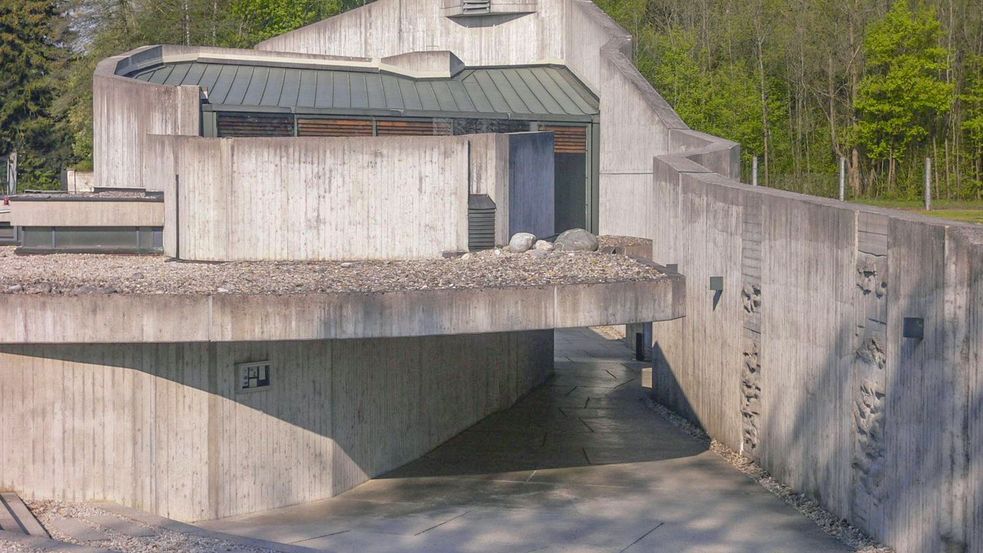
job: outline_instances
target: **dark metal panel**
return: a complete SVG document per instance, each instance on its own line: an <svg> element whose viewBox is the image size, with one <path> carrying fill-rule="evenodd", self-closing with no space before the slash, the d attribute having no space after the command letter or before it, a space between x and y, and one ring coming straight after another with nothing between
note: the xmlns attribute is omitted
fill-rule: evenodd
<svg viewBox="0 0 983 553"><path fill-rule="evenodd" d="M242 106L242 99L246 97L246 92L253 77L253 68L244 66L240 67L227 66L222 69L222 73L215 84L215 90L222 90L228 87L229 92L225 97L225 101L217 100L212 101L213 104L226 104L232 106Z"/></svg>
<svg viewBox="0 0 983 553"><path fill-rule="evenodd" d="M402 97L404 106L406 110L422 111L424 109L418 93L416 85L413 81L406 79L398 79L401 97Z"/></svg>
<svg viewBox="0 0 983 553"><path fill-rule="evenodd" d="M517 113L529 113L532 111L525 103L506 78L501 70L490 70L488 74L492 82L493 82L508 104L510 112Z"/></svg>
<svg viewBox="0 0 983 553"><path fill-rule="evenodd" d="M333 106L333 82L334 76L332 72L319 71L317 77L316 91L315 98L315 108L329 108Z"/></svg>
<svg viewBox="0 0 983 553"><path fill-rule="evenodd" d="M282 68L271 68L263 94L258 104L264 106L275 106L279 105L285 80L286 70Z"/></svg>
<svg viewBox="0 0 983 553"><path fill-rule="evenodd" d="M219 112L217 121L218 133L219 137L288 137L294 135L294 117L290 114L250 113L237 113Z"/></svg>
<svg viewBox="0 0 983 553"><path fill-rule="evenodd" d="M422 106L422 110L436 111L441 110L441 106L434 88L434 83L430 81L421 81L416 83L417 90ZM454 105L455 111L456 109L456 105Z"/></svg>
<svg viewBox="0 0 983 553"><path fill-rule="evenodd" d="M557 83L551 75L544 71L539 71L534 75L549 93L551 97L557 101L566 114L577 114L582 113L575 101L569 97L561 83Z"/></svg>
<svg viewBox="0 0 983 553"><path fill-rule="evenodd" d="M208 96L210 102L220 104L241 103L241 93L238 100L234 102L229 102L230 91L236 79L236 75L239 68L230 66L223 67L214 84L209 90Z"/></svg>
<svg viewBox="0 0 983 553"><path fill-rule="evenodd" d="M531 69L525 68L515 69L516 74L521 78L530 91L541 103L546 111L551 114L563 114L567 113L563 108L536 77Z"/></svg>
<svg viewBox="0 0 983 553"><path fill-rule="evenodd" d="M351 88L351 108L364 109L370 107L367 83L365 74L357 73L353 73L350 80Z"/></svg>
<svg viewBox="0 0 983 553"><path fill-rule="evenodd" d="M301 71L299 92L297 102L297 107L306 107L311 108L315 106L317 87L317 72L308 70Z"/></svg>
<svg viewBox="0 0 983 553"><path fill-rule="evenodd" d="M223 68L221 65L207 65L203 74L199 82L199 86L210 91L214 86Z"/></svg>
<svg viewBox="0 0 983 553"><path fill-rule="evenodd" d="M173 70L163 84L170 86L178 86L184 84L184 79L191 67L192 63L178 63L173 66Z"/></svg>
<svg viewBox="0 0 983 553"><path fill-rule="evenodd" d="M253 75L242 102L243 105L250 105L254 106L259 105L267 86L268 79L270 74L270 68L264 67L257 67L253 69Z"/></svg>
<svg viewBox="0 0 983 553"><path fill-rule="evenodd" d="M486 97L491 105L491 109L487 111L493 111L503 113L508 113L515 110L512 110L502 94L487 72L475 72L469 79L473 79L473 82L477 83L481 93ZM472 92L471 87L468 92Z"/></svg>
<svg viewBox="0 0 983 553"><path fill-rule="evenodd" d="M544 71L552 76L554 80L564 88L564 92L577 104L580 113L597 113L597 102L592 98L588 100L585 90L576 78L569 70L552 67L545 67Z"/></svg>
<svg viewBox="0 0 983 553"><path fill-rule="evenodd" d="M385 96L386 107L390 109L403 109L404 106L398 83L396 78L390 75L381 75L382 83Z"/></svg>
<svg viewBox="0 0 983 553"><path fill-rule="evenodd" d="M456 111L478 111L478 110L472 101L465 87L461 82L453 80L446 83L449 91L459 109Z"/></svg>
<svg viewBox="0 0 983 553"><path fill-rule="evenodd" d="M458 111L460 110L459 106L450 90L449 83L441 81L434 81L430 83L435 94L435 97L439 105L439 111Z"/></svg>
<svg viewBox="0 0 983 553"><path fill-rule="evenodd" d="M299 97L302 72L299 70L289 70L285 72L283 85L278 105L282 107L290 107L297 106L299 102Z"/></svg>
<svg viewBox="0 0 983 553"><path fill-rule="evenodd" d="M206 68L206 64L200 63L194 63L190 69L184 80L184 85L198 85L203 75Z"/></svg>
<svg viewBox="0 0 983 553"><path fill-rule="evenodd" d="M332 104L334 108L343 109L351 108L351 95L350 74L345 72L335 72L333 80L333 97Z"/></svg>
<svg viewBox="0 0 983 553"><path fill-rule="evenodd" d="M369 74L365 76L367 85L369 105L370 109L386 109L387 107L386 98L383 87L382 76L378 74Z"/></svg>
<svg viewBox="0 0 983 553"><path fill-rule="evenodd" d="M501 73L532 113L549 113L543 104L521 78L515 69L502 69Z"/></svg>
<svg viewBox="0 0 983 553"><path fill-rule="evenodd" d="M168 65L170 66L165 66L154 72L148 82L155 84L163 84L169 76L174 70L174 65Z"/></svg>

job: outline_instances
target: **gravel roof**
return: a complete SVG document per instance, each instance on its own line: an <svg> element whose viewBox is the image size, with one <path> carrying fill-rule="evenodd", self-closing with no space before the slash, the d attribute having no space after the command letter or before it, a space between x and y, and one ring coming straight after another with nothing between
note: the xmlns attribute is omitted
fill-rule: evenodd
<svg viewBox="0 0 983 553"><path fill-rule="evenodd" d="M160 256L131 256L84 254L61 254L26 256L15 254L13 247L0 247L0 294L52 293L57 294L168 294L203 295L219 293L240 294L296 294L512 287L650 280L663 275L654 267L625 256L604 253L566 252L512 254L502 250L474 253L455 259L408 261L308 262L244 262L210 263L174 262Z"/></svg>
<svg viewBox="0 0 983 553"><path fill-rule="evenodd" d="M31 192L10 196L11 201L89 201L112 200L133 200L163 202L162 196L148 193L141 189L126 190L120 189L109 189L91 192L71 193Z"/></svg>

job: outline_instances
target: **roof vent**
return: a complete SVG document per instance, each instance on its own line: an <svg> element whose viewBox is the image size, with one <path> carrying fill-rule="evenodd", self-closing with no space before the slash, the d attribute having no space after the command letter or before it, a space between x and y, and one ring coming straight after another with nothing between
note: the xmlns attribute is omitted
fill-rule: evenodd
<svg viewBox="0 0 983 553"><path fill-rule="evenodd" d="M538 0L443 0L442 9L443 15L450 17L466 17L496 15L517 15L533 13L537 11Z"/></svg>
<svg viewBox="0 0 983 553"><path fill-rule="evenodd" d="M473 15L489 13L491 12L491 0L463 0L462 5L462 15Z"/></svg>

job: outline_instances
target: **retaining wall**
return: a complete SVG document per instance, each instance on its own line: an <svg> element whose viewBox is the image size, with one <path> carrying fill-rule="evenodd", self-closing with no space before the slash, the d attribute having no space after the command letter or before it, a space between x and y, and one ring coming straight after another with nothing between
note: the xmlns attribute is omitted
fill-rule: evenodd
<svg viewBox="0 0 983 553"><path fill-rule="evenodd" d="M525 392L544 381L553 366L553 331L416 338L297 342L53 345L0 346L0 488L14 489L25 497L75 501L108 500L182 521L214 519L331 497L418 457L493 412L509 407ZM237 394L236 362L270 361L273 387L264 392Z"/></svg>
<svg viewBox="0 0 983 553"><path fill-rule="evenodd" d="M652 215L646 235L654 239L655 258L677 264L687 279L687 318L654 327L656 359L654 397L698 422L716 439L758 461L779 480L819 500L828 509L902 552L983 551L979 528L983 506L983 464L975 457L983 446L983 382L979 379L983 358L983 228L742 185L678 155L656 158ZM924 320L924 338L906 338L902 333L905 317ZM709 288L710 277L724 277L723 292L718 295Z"/></svg>

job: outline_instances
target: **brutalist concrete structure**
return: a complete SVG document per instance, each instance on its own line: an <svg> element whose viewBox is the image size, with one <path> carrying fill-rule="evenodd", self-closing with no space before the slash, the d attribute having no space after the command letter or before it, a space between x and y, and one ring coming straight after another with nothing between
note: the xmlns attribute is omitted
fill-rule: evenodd
<svg viewBox="0 0 983 553"><path fill-rule="evenodd" d="M685 318L653 328L655 397L699 423L715 438L757 460L775 476L902 552L983 551L983 377L983 234L977 227L741 185L738 144L690 130L631 64L631 36L587 0L491 0L487 2L379 0L364 7L265 42L251 52L149 48L106 61L96 76L96 172L105 186L179 190L186 177L149 167L182 166L184 142L204 141L203 148L239 150L232 142L256 128L277 128L282 141L302 141L305 132L338 135L426 134L453 145L455 130L548 132L554 137L554 229L573 216L602 233L652 238L654 258L685 274ZM260 73L263 89L233 91L228 59ZM482 166L507 190L508 162L488 153ZM543 70L571 85L563 103L544 85ZM488 82L509 93L477 106ZM378 76L383 98L370 102L367 73ZM582 172L583 188L555 176ZM354 106L361 90L360 77L366 78L366 106ZM250 113L255 116L223 121L222 113ZM215 174L238 174L233 165L215 167ZM214 96L224 72L227 90ZM501 210L509 203L500 195L493 200ZM322 70L331 73L330 97ZM152 173L169 182L145 182ZM446 243L458 249L463 234ZM586 119L556 121L546 115Z"/></svg>

